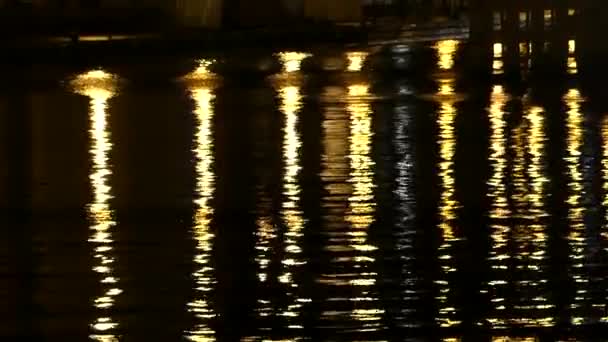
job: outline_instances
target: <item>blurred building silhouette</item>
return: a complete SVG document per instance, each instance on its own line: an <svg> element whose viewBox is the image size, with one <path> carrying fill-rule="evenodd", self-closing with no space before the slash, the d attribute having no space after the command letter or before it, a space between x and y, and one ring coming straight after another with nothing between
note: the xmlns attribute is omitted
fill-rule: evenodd
<svg viewBox="0 0 608 342"><path fill-rule="evenodd" d="M606 44L599 37L608 18L608 2L600 0L493 0L470 0L470 36L471 46L481 49L476 55L483 58L495 73L499 73L532 69L542 69L558 72L577 73L581 61L587 61L594 56L606 51Z"/></svg>
<svg viewBox="0 0 608 342"><path fill-rule="evenodd" d="M66 26L93 27L99 30L123 30L127 28L143 31L164 28L184 27L195 28L252 27L288 25L303 21L328 22L360 22L365 1L339 0L260 0L256 1L246 0L0 0L0 14L6 26L28 31L34 27L57 27ZM36 18L26 24L23 18Z"/></svg>
<svg viewBox="0 0 608 342"><path fill-rule="evenodd" d="M471 45L484 49L481 53L494 72L499 74L504 72L519 71L534 68L539 68L555 70L565 70L574 74L577 70L577 37L579 36L581 17L583 13L583 2L571 0L545 0L531 1L517 0L513 1L501 0L492 1L482 0L471 0L470 13L470 19Z"/></svg>

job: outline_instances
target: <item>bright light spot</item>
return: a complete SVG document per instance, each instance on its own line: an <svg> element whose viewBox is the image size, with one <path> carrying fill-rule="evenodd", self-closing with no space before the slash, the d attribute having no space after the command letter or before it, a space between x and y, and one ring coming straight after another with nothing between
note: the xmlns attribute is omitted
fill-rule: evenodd
<svg viewBox="0 0 608 342"><path fill-rule="evenodd" d="M280 52L278 56L283 66L283 71L288 73L300 71L302 61L306 58L310 56L310 54L299 52Z"/></svg>
<svg viewBox="0 0 608 342"><path fill-rule="evenodd" d="M576 41L572 39L568 41L568 53L571 54L575 53L576 47Z"/></svg>
<svg viewBox="0 0 608 342"><path fill-rule="evenodd" d="M435 47L438 53L439 58L438 63L439 68L443 70L449 70L453 68L454 64L454 60L455 54L460 42L455 40L441 40L436 43Z"/></svg>
<svg viewBox="0 0 608 342"><path fill-rule="evenodd" d="M493 57L496 58L501 58L503 55L503 47L502 43L494 43L493 46Z"/></svg>
<svg viewBox="0 0 608 342"><path fill-rule="evenodd" d="M353 72L361 71L363 67L363 65L368 55L366 52L348 52L347 55L348 63L347 70Z"/></svg>

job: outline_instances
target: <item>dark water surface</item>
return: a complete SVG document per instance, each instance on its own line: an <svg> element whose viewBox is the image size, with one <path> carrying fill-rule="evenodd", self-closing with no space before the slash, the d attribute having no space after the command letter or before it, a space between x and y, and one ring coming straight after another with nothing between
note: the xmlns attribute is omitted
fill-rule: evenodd
<svg viewBox="0 0 608 342"><path fill-rule="evenodd" d="M608 120L581 91L575 75L548 83L504 82L495 77L477 81L454 68L459 41L442 41L408 48L393 47L390 54L370 50L274 54L193 60L189 76L169 82L148 81L172 66L131 65L120 70L100 69L55 72L52 66L24 71L17 85L5 84L0 91L0 196L2 231L0 242L0 335L3 341L37 336L40 340L210 341L333 340L358 341L408 340L479 341L589 340L601 337L608 315ZM396 72L416 54L427 68L417 75Z"/></svg>

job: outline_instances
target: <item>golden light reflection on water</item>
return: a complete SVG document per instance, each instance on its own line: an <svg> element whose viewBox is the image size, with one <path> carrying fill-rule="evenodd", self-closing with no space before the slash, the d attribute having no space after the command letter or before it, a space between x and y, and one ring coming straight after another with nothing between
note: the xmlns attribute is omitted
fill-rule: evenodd
<svg viewBox="0 0 608 342"><path fill-rule="evenodd" d="M507 132L506 131L506 113L504 109L508 98L500 84L493 87L490 101L491 101L489 110L491 134L490 139L490 160L492 165L493 171L492 175L488 183L490 187L490 196L492 204L490 217L494 219L500 219L507 218L509 213L506 195L505 174L507 164L506 157Z"/></svg>
<svg viewBox="0 0 608 342"><path fill-rule="evenodd" d="M301 169L300 160L301 139L298 129L298 113L302 104L302 97L299 86L294 85L287 85L278 90L281 101L281 110L285 116L285 124L283 130L283 157L284 161L282 218L286 227L284 235L284 256L280 266L282 270L278 280L286 286L285 291L289 299L281 313L288 321L288 329L302 329L302 324L296 321L301 317L303 304L311 300L302 297L298 282L294 279L294 275L299 274L301 267L305 262L302 256L301 242L303 235L304 221L302 212L299 207L301 190L298 177Z"/></svg>
<svg viewBox="0 0 608 342"><path fill-rule="evenodd" d="M119 279L115 275L114 265L117 259L114 253L114 242L112 234L112 229L116 224L113 217L114 214L109 202L112 197L112 190L107 180L112 173L109 157L112 147L111 136L107 122L107 102L115 93L117 89L115 76L102 70L94 70L78 76L72 83L77 92L90 98L89 118L90 122L89 133L91 141L90 154L92 165L89 177L93 193L93 199L88 205L88 212L91 225L91 234L88 241L93 247L95 263L93 271L99 274L99 281L102 293L93 300L93 305L97 310L96 319L91 325L92 332L89 338L99 341L113 341L118 339L116 332L119 327L118 323L112 316L112 310L117 296L121 294L122 290L119 286Z"/></svg>
<svg viewBox="0 0 608 342"><path fill-rule="evenodd" d="M454 126L457 112L455 105L457 99L454 93L454 79L440 79L439 88L437 95L437 100L440 105L437 121L439 128L438 144L439 148L439 172L441 192L439 206L439 226L442 236L442 241L438 250L438 255L440 266L440 278L434 281L439 288L439 293L436 298L439 312L434 320L442 327L449 327L458 326L461 322L456 318L458 313L456 307L452 305L449 296L451 289L450 279L456 270L456 266L452 259L453 248L455 243L458 239L454 230L454 222L457 217L455 212L459 205L455 197L455 183L453 173L456 138Z"/></svg>
<svg viewBox="0 0 608 342"><path fill-rule="evenodd" d="M604 239L608 239L608 115L604 114L604 117L602 121L602 127L601 131L603 147L603 152L601 164L602 170L603 182L604 198L603 196L602 206L606 208L605 213L605 224L601 231L602 236Z"/></svg>
<svg viewBox="0 0 608 342"><path fill-rule="evenodd" d="M580 325L585 322L583 310L585 310L585 303L589 301L589 280L585 270L585 251L587 247L585 223L585 209L584 198L586 194L584 189L582 168L583 158L583 149L584 119L581 109L582 97L578 89L570 89L563 99L568 109L566 118L567 138L567 155L566 160L569 180L568 184L569 196L567 201L568 207L569 230L567 238L569 243L570 273L573 279L575 293L570 304L571 316L571 325Z"/></svg>
<svg viewBox="0 0 608 342"><path fill-rule="evenodd" d="M347 66L347 71L352 72L357 72L362 70L364 65L364 63L369 53L365 52L358 51L356 52L348 52L346 55L348 63Z"/></svg>
<svg viewBox="0 0 608 342"><path fill-rule="evenodd" d="M491 275L486 287L491 299L491 308L492 312L486 320L495 328L505 328L507 323L500 313L505 311L505 295L508 275L506 273L510 258L508 251L509 226L504 220L510 217L510 212L507 198L506 179L507 158L506 154L507 136L507 114L504 107L509 98L501 85L495 85L492 90L490 101L489 114L491 134L490 139L490 154L489 158L492 169L492 174L488 182L488 196L490 200L490 231L491 243L489 261L491 269Z"/></svg>
<svg viewBox="0 0 608 342"><path fill-rule="evenodd" d="M213 212L212 202L215 189L215 177L213 169L213 129L214 107L214 81L204 85L195 83L188 84L189 94L194 103L194 116L195 128L192 152L194 156L196 176L196 193L194 198L195 210L193 219L194 223L192 232L196 247L194 258L195 269L192 275L195 282L195 291L193 300L188 303L188 310L193 313L196 318L196 324L190 329L185 332L185 338L194 341L215 341L215 331L210 326L217 315L208 301L216 283L211 262L211 256L213 245L214 235L210 228ZM197 77L212 78L215 76L207 69L211 62L203 60L195 71Z"/></svg>
<svg viewBox="0 0 608 342"><path fill-rule="evenodd" d="M364 97L368 96L368 89L366 85L353 85L348 88L349 103L347 108L350 114L350 164L351 174L349 182L351 183L353 190L352 194L349 198L349 202L350 214L346 217L354 230L366 230L372 222L375 206L373 195L373 162L370 155L372 133L371 126L371 109L369 104L365 101Z"/></svg>
<svg viewBox="0 0 608 342"><path fill-rule="evenodd" d="M515 287L516 291L506 304L511 303L509 323L514 326L533 327L550 327L554 325L554 318L552 314L553 305L547 296L549 292L547 268L548 258L547 252L548 244L546 222L548 215L546 211L546 199L548 182L545 158L546 142L544 117L545 113L542 108L530 105L528 99L524 98L524 116L522 122L513 129L513 147L514 155L512 179L514 188L512 197L514 204L514 211L512 217L515 221L512 233L515 249L512 259L511 279L510 284Z"/></svg>
<svg viewBox="0 0 608 342"><path fill-rule="evenodd" d="M297 52L282 52L277 55L280 61L284 72L288 73L300 71L302 61L311 55L307 53Z"/></svg>
<svg viewBox="0 0 608 342"><path fill-rule="evenodd" d="M541 341L536 337L514 337L502 336L498 336L496 337L492 337L492 342L534 342Z"/></svg>
<svg viewBox="0 0 608 342"><path fill-rule="evenodd" d="M438 61L438 65L441 70L449 70L453 69L455 56L460 42L456 40L440 40L435 44L435 48L437 51L439 59Z"/></svg>
<svg viewBox="0 0 608 342"><path fill-rule="evenodd" d="M381 320L384 310L379 307L376 295L372 292L376 284L377 274L371 267L375 260L374 253L377 248L368 241L367 230L374 220L375 208L373 173L373 162L370 155L372 138L371 119L372 112L368 84L350 84L344 93L343 88L326 88L325 98L330 101L323 123L323 142L324 148L322 177L327 195L323 197L328 240L325 250L330 253L331 271L323 273L318 281L324 285L334 287L345 287L339 291L353 291L349 298L328 298L328 302L333 303L331 309L322 312L322 319L330 322L347 321L351 324L357 323L357 331L376 331L381 328ZM337 302L344 302L344 310L335 310ZM346 114L339 105L346 99Z"/></svg>

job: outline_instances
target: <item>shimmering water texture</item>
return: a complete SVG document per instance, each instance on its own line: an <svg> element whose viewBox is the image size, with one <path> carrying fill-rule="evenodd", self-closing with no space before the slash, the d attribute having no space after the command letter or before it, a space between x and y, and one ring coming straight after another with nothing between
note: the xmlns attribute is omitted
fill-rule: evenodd
<svg viewBox="0 0 608 342"><path fill-rule="evenodd" d="M459 67L466 43L454 39L431 43L352 50L256 52L245 58L220 55L185 61L187 72L169 72L163 82L138 82L143 76L158 73L158 65L92 68L75 72L48 67L60 81L49 85L29 75L17 87L0 90L0 199L4 237L1 245L1 339L128 341L312 341L461 340L488 341L595 340L608 322L608 124L601 101L588 96L577 77L576 60L569 60L567 77L550 82L507 81L500 76L505 47L500 43L489 44L489 77L474 81ZM404 62L419 65L424 75L398 72Z"/></svg>

